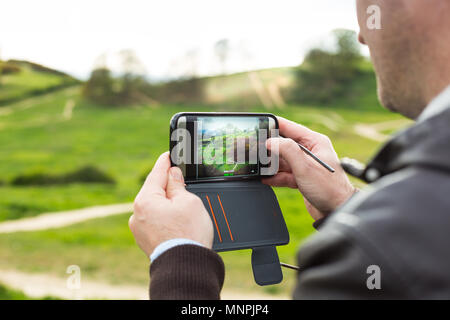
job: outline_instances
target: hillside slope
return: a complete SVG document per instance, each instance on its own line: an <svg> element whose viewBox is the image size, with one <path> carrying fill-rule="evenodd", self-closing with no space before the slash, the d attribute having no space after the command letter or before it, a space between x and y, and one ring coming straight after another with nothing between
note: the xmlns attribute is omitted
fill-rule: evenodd
<svg viewBox="0 0 450 320"><path fill-rule="evenodd" d="M179 92L176 87L170 89L172 83L162 84L158 86L167 88L166 93L156 97L160 103L195 104L206 105L214 107L219 107L225 110L232 108L243 108L262 107L267 110L274 110L281 109L287 105L296 104L296 97L304 90L310 90L310 86L305 86L299 82L298 74L308 66L303 65L295 67L288 67L257 70L195 79L202 92L194 95L187 93L181 94L182 98L177 100L173 99ZM338 96L326 91L324 87L314 88L318 92L322 92L327 96L326 103L313 100L302 102L319 107L331 107L378 111L380 107L377 96L375 75L370 61L364 59L358 66L354 77L340 86L345 87L345 94ZM187 87L190 80L185 80ZM184 83L181 79L179 86Z"/></svg>
<svg viewBox="0 0 450 320"><path fill-rule="evenodd" d="M78 80L62 72L48 68L38 64L26 61L14 60L10 60L5 62L0 62L0 106L29 97L57 90L78 84Z"/></svg>

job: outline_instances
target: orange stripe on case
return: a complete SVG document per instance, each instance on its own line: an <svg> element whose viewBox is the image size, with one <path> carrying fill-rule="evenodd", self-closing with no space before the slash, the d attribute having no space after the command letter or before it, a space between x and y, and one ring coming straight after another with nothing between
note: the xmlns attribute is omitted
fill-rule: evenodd
<svg viewBox="0 0 450 320"><path fill-rule="evenodd" d="M215 215L212 208L210 200L207 194L206 196L209 206L210 207L213 218L219 238L219 241L222 242L222 239L215 216Z"/></svg>
<svg viewBox="0 0 450 320"><path fill-rule="evenodd" d="M219 194L217 194L217 197L219 201L220 205L221 208L227 225L229 232L231 240L234 241L234 238L233 238L231 230L227 219L226 214L223 207Z"/></svg>

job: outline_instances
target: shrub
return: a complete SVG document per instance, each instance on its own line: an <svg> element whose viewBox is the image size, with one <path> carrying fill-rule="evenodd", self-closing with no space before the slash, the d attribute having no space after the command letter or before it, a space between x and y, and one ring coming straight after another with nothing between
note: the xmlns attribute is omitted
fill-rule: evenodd
<svg viewBox="0 0 450 320"><path fill-rule="evenodd" d="M114 184L115 180L110 176L99 169L93 166L85 166L73 172L66 174L63 179L65 183L77 182L84 183L99 183Z"/></svg>
<svg viewBox="0 0 450 320"><path fill-rule="evenodd" d="M20 72L21 70L21 68L17 65L10 63L3 62L2 64L0 61L0 74L6 75Z"/></svg>
<svg viewBox="0 0 450 320"><path fill-rule="evenodd" d="M36 172L32 172L34 173L31 173L20 175L14 178L11 182L12 185L20 186L29 185L47 185L56 184L60 182L60 181L57 176L49 175L51 174Z"/></svg>
<svg viewBox="0 0 450 320"><path fill-rule="evenodd" d="M110 176L99 169L93 166L86 166L71 172L64 174L56 175L43 172L34 172L17 176L11 182L12 185L20 186L33 185L54 185L59 184L82 183L97 183L114 184L115 180Z"/></svg>

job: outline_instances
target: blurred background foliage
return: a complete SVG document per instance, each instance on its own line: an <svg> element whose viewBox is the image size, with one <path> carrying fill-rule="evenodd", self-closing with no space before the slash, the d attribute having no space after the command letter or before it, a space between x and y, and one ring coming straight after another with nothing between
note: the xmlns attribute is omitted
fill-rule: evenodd
<svg viewBox="0 0 450 320"><path fill-rule="evenodd" d="M261 104L266 107L288 104L308 104L321 105L338 104L342 107L355 108L371 108L377 105L375 76L369 60L361 54L360 46L357 41L355 31L340 29L332 32L335 48L330 49L318 47L310 49L301 65L297 67L244 73L244 78L237 74L230 76L220 76L199 78L192 72L178 79L164 82L153 83L147 80L142 74L144 68L132 51L127 50L122 55L124 73L115 75L103 64L93 70L89 79L83 86L83 96L93 102L107 106L128 105L143 103L156 104L180 104L223 105L237 102L242 107L253 107ZM223 39L217 42L214 48L221 64L225 64L227 57L227 40ZM368 95L373 100L368 103L364 100ZM267 82L271 82L266 89ZM267 77L270 72L279 74L271 74ZM239 86L240 90L235 89Z"/></svg>
<svg viewBox="0 0 450 320"><path fill-rule="evenodd" d="M296 71L296 82L292 90L292 95L293 101L298 103L323 104L340 103L349 107L353 107L357 106L363 96L370 90L375 91L374 73L366 58L362 56L355 32L347 30L337 30L333 32L337 46L336 51L328 51L321 48L313 48L307 54L302 65ZM355 90L356 84L361 81L365 82L365 92L362 90Z"/></svg>

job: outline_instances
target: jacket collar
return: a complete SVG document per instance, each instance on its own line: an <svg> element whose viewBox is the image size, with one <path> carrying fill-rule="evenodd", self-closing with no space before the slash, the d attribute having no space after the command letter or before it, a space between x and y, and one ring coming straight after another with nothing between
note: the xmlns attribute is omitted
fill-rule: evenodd
<svg viewBox="0 0 450 320"><path fill-rule="evenodd" d="M430 103L424 110L418 118L417 121L420 122L430 118L449 108L450 108L450 84L445 90L430 102Z"/></svg>
<svg viewBox="0 0 450 320"><path fill-rule="evenodd" d="M365 169L362 176L363 180L370 183L385 175L389 174L404 168L414 166L433 168L450 173L450 107L441 109L444 110L436 113L427 112L416 124L393 137L389 142L384 145ZM447 101L447 105L450 105L450 96Z"/></svg>

